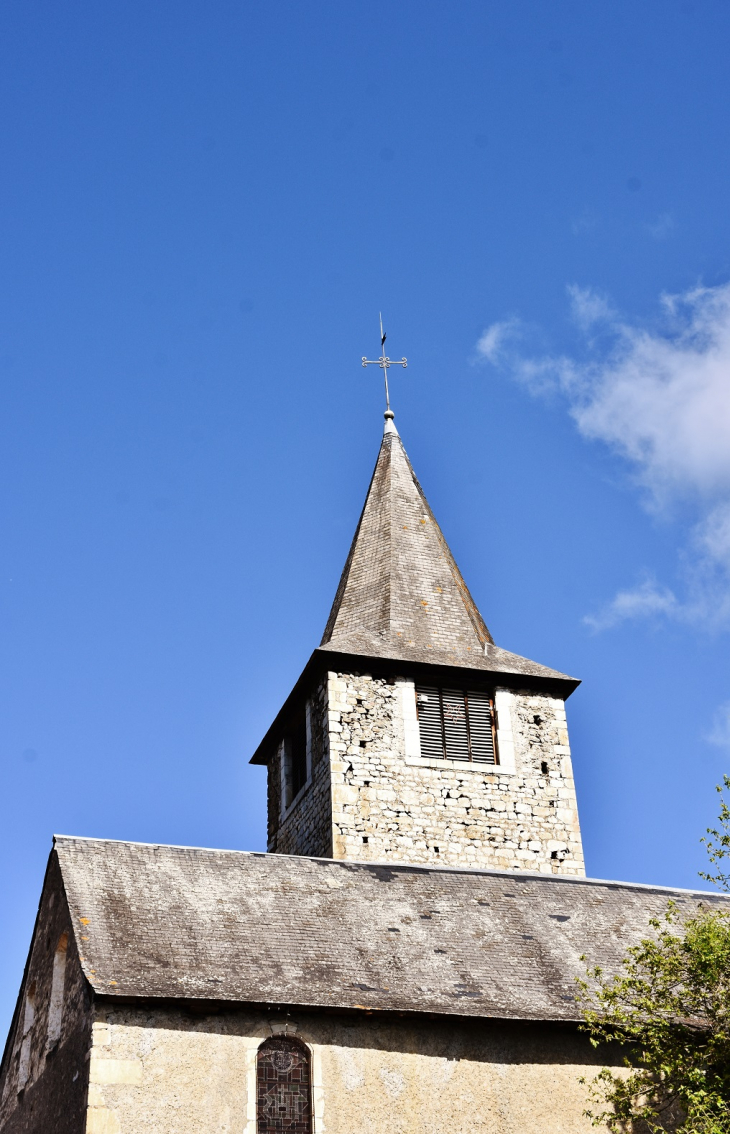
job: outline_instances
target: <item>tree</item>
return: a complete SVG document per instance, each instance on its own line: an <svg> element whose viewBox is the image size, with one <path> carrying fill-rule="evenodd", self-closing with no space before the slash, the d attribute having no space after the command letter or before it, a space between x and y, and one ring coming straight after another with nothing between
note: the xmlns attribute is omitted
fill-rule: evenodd
<svg viewBox="0 0 730 1134"><path fill-rule="evenodd" d="M675 903L670 902L663 919L651 919L653 934L629 949L619 972L608 977L600 967L588 968L587 980L578 980L586 1030L594 1047L607 1042L620 1045L626 1070L622 1075L605 1066L589 1086L591 1108L585 1112L595 1125L606 1125L612 1131L640 1130L663 1131L682 1128L682 1134L730 1134L730 911L700 904L697 913L681 922ZM730 856L730 809L722 791L730 788L730 776L720 785L721 808L719 829L710 828L704 841L716 873L700 876L730 891L730 877L722 865Z"/></svg>
<svg viewBox="0 0 730 1134"><path fill-rule="evenodd" d="M730 874L717 865L726 859L730 859L730 806L724 796L724 791L730 788L730 776L724 775L722 785L718 785L716 789L721 799L721 807L719 819L720 829L708 828L706 833L713 838L704 838L700 841L704 843L711 863L717 866L717 873L713 875L705 872L699 872L701 877L726 891L730 891Z"/></svg>

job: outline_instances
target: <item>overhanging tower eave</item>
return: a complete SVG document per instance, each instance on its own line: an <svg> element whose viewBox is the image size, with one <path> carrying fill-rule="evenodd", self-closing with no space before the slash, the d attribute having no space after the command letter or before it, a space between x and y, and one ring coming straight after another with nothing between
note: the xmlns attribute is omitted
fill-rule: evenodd
<svg viewBox="0 0 730 1134"><path fill-rule="evenodd" d="M496 647L491 647L488 655L476 655L467 663L445 657L408 650L392 651L374 646L369 650L346 650L331 646L321 646L315 649L277 715L250 760L251 764L266 765L279 741L284 725L300 701L304 700L317 677L329 671L365 671L377 674L418 676L437 682L464 682L485 683L510 689L529 689L565 700L580 686L581 680Z"/></svg>

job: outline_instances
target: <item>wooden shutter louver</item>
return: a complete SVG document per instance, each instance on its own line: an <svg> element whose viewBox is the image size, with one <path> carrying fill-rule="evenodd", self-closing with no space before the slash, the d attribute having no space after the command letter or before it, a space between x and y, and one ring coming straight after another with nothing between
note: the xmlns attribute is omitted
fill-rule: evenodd
<svg viewBox="0 0 730 1134"><path fill-rule="evenodd" d="M470 743L470 754L472 761L489 764L496 764L493 723L493 707L491 699L486 693L473 691L467 693Z"/></svg>
<svg viewBox="0 0 730 1134"><path fill-rule="evenodd" d="M442 694L442 708L444 724L445 744L445 754L447 758L465 761L470 759L466 697L462 691L443 689Z"/></svg>
<svg viewBox="0 0 730 1134"><path fill-rule="evenodd" d="M421 752L422 757L444 759L444 746L440 694L438 688L418 686L417 691L417 706Z"/></svg>
<svg viewBox="0 0 730 1134"><path fill-rule="evenodd" d="M421 753L424 758L447 759L493 765L498 763L495 747L492 700L487 693L480 691L468 691L422 686L416 686L416 697Z"/></svg>

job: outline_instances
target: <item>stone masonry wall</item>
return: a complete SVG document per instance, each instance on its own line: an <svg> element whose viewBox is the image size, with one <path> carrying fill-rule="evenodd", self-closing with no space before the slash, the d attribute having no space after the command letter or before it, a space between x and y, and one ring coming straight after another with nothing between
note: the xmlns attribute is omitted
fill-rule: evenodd
<svg viewBox="0 0 730 1134"><path fill-rule="evenodd" d="M268 764L268 848L270 852L318 857L332 857L332 822L331 781L327 724L327 681L325 677L318 685L309 699L308 756L309 775L306 782L283 816L282 813L282 772L280 754L276 752Z"/></svg>
<svg viewBox="0 0 730 1134"><path fill-rule="evenodd" d="M28 965L0 1071L0 1133L12 1134L86 1134L86 1099L92 1011L91 1000L76 948L59 868L54 855L51 861L46 879ZM62 982L57 978L54 988L54 957L62 940L66 942Z"/></svg>
<svg viewBox="0 0 730 1134"><path fill-rule="evenodd" d="M409 733L409 697L415 698L412 684L403 679L378 679L368 674L329 673L328 708L334 858L397 861L533 871L581 876L585 873L563 701L529 692L496 691L501 768L421 759Z"/></svg>
<svg viewBox="0 0 730 1134"><path fill-rule="evenodd" d="M141 1008L99 1004L93 1029L87 1134L256 1134L256 1056L259 1045L273 1034L296 1034L310 1049L315 1134L471 1134L591 1134L590 1120L585 1117L586 1091L578 1077L592 1078L602 1064L586 1038L573 1028L445 1018L419 1022L381 1016L339 1016L293 1011L290 1017L236 1009L197 1015L151 1005ZM38 1134L55 1134L56 1126L34 1127Z"/></svg>

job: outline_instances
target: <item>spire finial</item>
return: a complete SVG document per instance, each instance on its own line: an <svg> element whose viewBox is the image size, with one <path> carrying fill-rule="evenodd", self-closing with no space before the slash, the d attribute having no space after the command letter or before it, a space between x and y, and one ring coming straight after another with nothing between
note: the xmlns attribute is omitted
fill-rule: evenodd
<svg viewBox="0 0 730 1134"><path fill-rule="evenodd" d="M387 336L383 329L382 313L380 313L380 340L381 356L376 360L368 360L364 355L362 358L362 366L367 368L367 365L377 365L384 370L384 374L386 401L386 410L385 414L386 422L393 419L394 415L391 410L389 398L388 369L391 365L401 365L405 369L407 365L407 360L404 356L401 360L391 360L385 353L384 346Z"/></svg>

